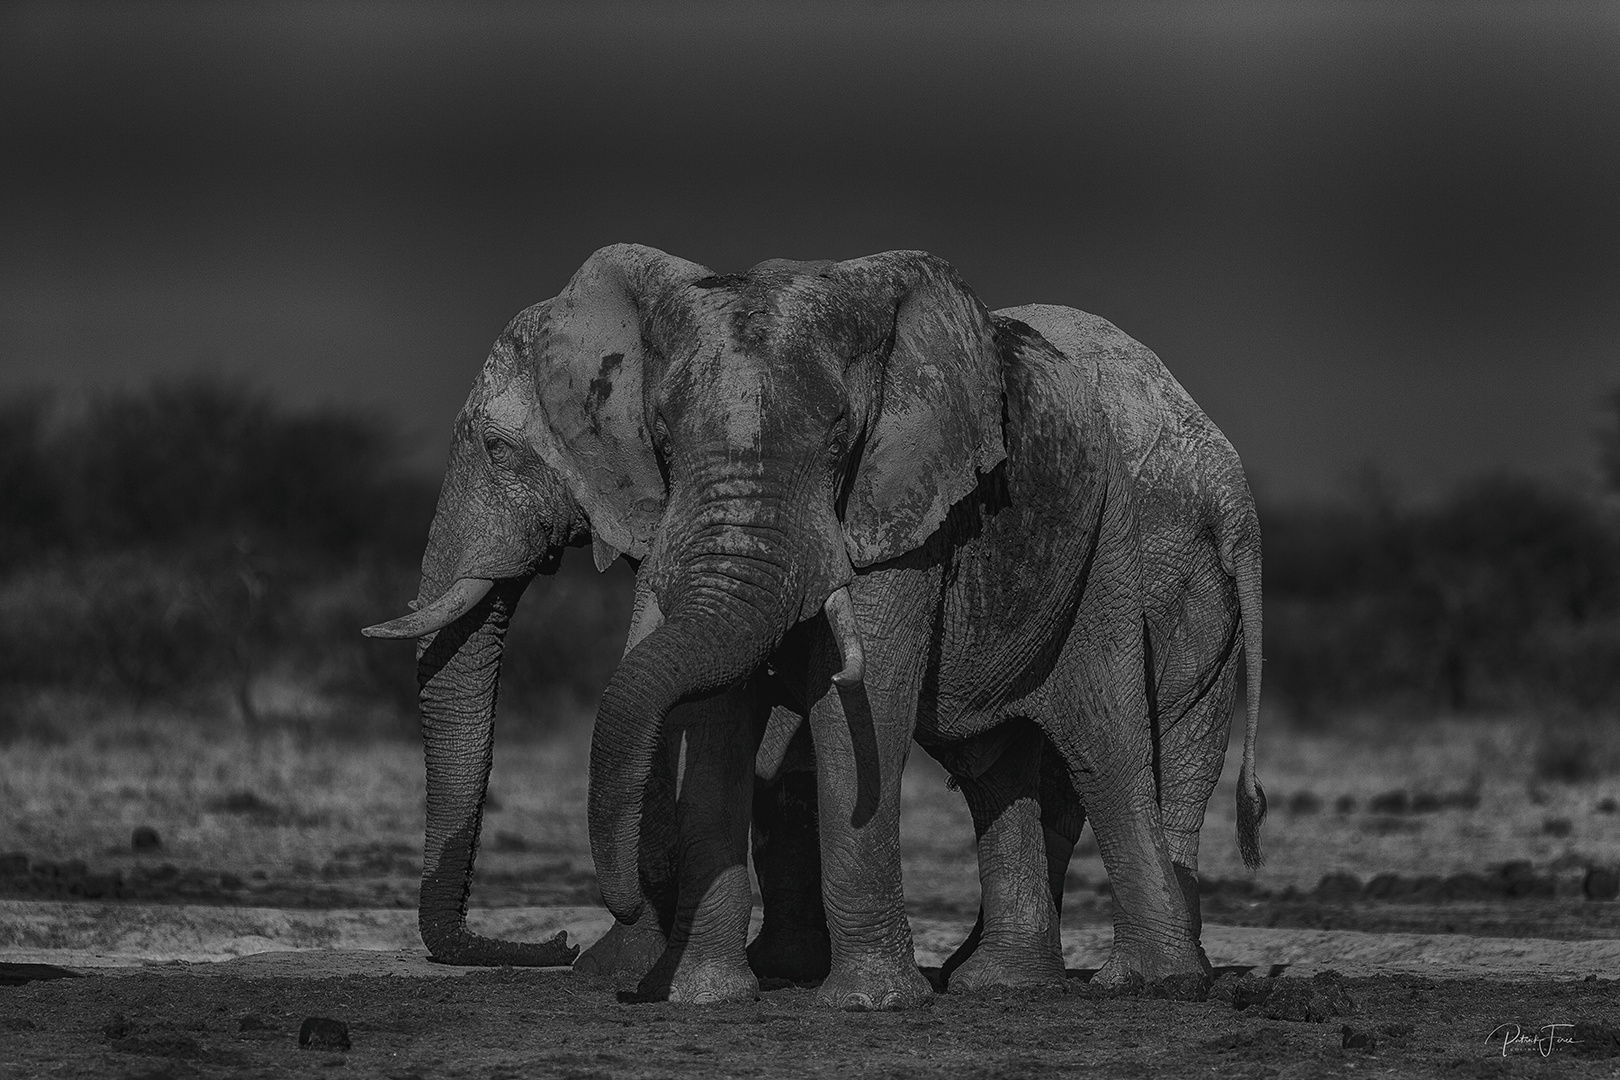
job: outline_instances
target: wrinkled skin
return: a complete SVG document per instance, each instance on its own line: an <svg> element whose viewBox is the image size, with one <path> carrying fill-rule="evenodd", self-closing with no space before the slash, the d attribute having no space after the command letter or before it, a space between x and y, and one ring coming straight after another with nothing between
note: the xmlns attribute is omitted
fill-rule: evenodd
<svg viewBox="0 0 1620 1080"><path fill-rule="evenodd" d="M1241 657L1248 659L1244 758L1237 793L1240 849L1251 868L1259 863L1258 829L1265 805L1253 768L1260 685L1260 537L1257 517L1239 459L1229 443L1152 352L1097 317L1067 307L1029 306L994 313L1004 348L1035 335L1058 347L1068 360L1067 392L1095 402L1110 420L1136 495L1143 570L1149 713L1156 785L1168 845L1195 932L1200 926L1197 874L1198 837L1204 812L1223 765ZM943 967L952 992L1061 983L1063 973L1057 927L1068 865L1086 813L1040 735L1026 725L997 730L993 739L935 750L956 778L976 822L985 894L1003 913L986 931L984 910L968 938ZM1039 794L1022 812L997 819L998 806ZM817 971L779 961L773 972L813 978ZM814 925L814 910L794 915L799 925ZM803 819L813 819L814 804L793 808ZM1052 902L1049 910L1040 895L1043 879Z"/></svg>
<svg viewBox="0 0 1620 1080"><path fill-rule="evenodd" d="M1246 725L1242 771L1237 789L1240 851L1251 869L1260 863L1258 830L1265 811L1264 794L1254 777L1254 750L1259 704L1261 643L1260 534L1255 508L1236 451L1153 353L1104 320L1071 308L1031 305L995 312L997 329L1008 339L1037 333L1070 359L1077 391L1095 402L1110 419L1127 469L1134 481L1143 567L1148 698L1156 783L1166 838L1195 931L1201 927L1196 856L1204 813L1223 766L1235 700L1237 664L1246 659ZM1040 774L1040 828L981 855L981 866L1011 864L1042 850L1054 911L1061 914L1064 879L1085 815L1060 771L1026 760L1021 767ZM1015 953L999 957L995 934L988 939L990 956L979 949L986 940L983 911L979 923L943 968L953 990L1026 983L1036 965ZM983 836L980 808L990 797L978 782L961 784Z"/></svg>
<svg viewBox="0 0 1620 1080"><path fill-rule="evenodd" d="M806 848L806 831L783 827L808 801L803 768L790 767L778 790L753 787L753 772L774 780L801 724L813 741L816 839L829 968L819 998L834 1007L889 1008L923 1004L931 993L915 967L899 882L898 784L912 735L969 780L985 777L988 853L1039 827L1038 798L1044 772L1062 777L1087 810L1115 891L1117 934L1105 981L1199 972L1202 960L1160 819L1144 682L1143 607L1133 488L1105 416L1068 386L1070 362L1038 337L1004 336L947 264L920 253L892 253L844 263L770 263L724 278L650 249L619 245L593 255L558 298L522 313L503 336L461 420L451 470L500 478L523 466L528 529L490 531L476 502L443 500L424 564L423 609L377 633L439 633L423 655L428 685L447 667L471 684L459 709L487 727L494 699L476 679L498 664L500 618L455 599L468 576L494 582L482 603L504 612L558 546L594 539L599 565L621 552L638 561L638 628L601 701L593 737L589 820L599 883L619 926L593 950L599 969L626 970L665 943L639 987L644 995L699 1002L750 997L757 989L743 946L749 902L745 850L750 809L766 810L763 850ZM986 892L986 927L1010 926L1049 945L1056 926L1043 874ZM467 555L496 536L519 537L521 555L496 568ZM531 493L546 489L540 463L567 495L540 513ZM787 909L809 909L801 878L776 892ZM790 855L762 863L805 870L810 860ZM424 690L424 715L454 711ZM488 752L462 775L477 790ZM447 478L446 489L511 486ZM476 804L446 818L477 826ZM791 945L755 949L757 961L795 950ZM452 851L470 875L471 846Z"/></svg>

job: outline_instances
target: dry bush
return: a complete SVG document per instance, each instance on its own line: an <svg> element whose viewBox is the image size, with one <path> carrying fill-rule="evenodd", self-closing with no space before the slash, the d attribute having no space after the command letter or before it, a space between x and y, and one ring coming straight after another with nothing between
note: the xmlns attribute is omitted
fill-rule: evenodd
<svg viewBox="0 0 1620 1080"><path fill-rule="evenodd" d="M1404 508L1392 505L1278 508L1265 513L1267 690L1286 698L1306 720L1360 705L1462 712L1563 709L1584 712L1620 709L1620 522L1611 503L1593 495L1521 478L1497 476L1467 484L1430 506Z"/></svg>
<svg viewBox="0 0 1620 1080"><path fill-rule="evenodd" d="M33 707L61 687L135 705L180 707L215 716L223 707L259 724L332 722L349 730L414 732L416 685L414 656L409 644L367 641L358 628L399 614L417 591L418 565L436 497L438 477L406 473L393 429L370 418L333 412L293 414L246 387L193 377L103 396L74 411L38 396L0 406L0 691L0 734L64 720L59 711ZM631 583L625 567L598 577L588 558L574 557L554 579L537 581L513 625L501 698L507 731L541 730L579 702L593 702L617 659L629 619Z"/></svg>

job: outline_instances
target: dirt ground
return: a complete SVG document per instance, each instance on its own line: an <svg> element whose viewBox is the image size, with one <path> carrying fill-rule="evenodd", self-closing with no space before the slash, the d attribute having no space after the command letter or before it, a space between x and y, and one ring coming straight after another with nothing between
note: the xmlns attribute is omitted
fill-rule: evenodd
<svg viewBox="0 0 1620 1080"><path fill-rule="evenodd" d="M382 951L258 953L225 963L96 968L61 960L88 923L107 933L172 908L227 924L324 911L408 925L420 863L421 765L416 747L222 731L143 721L12 743L0 758L0 1076L204 1077L301 1074L399 1077L882 1076L1126 1076L1515 1075L1525 1070L1620 1076L1620 971L1578 962L1582 940L1606 958L1620 937L1620 904L1586 896L1620 860L1617 783L1548 784L1514 750L1528 736L1522 723L1429 724L1401 734L1267 732L1260 765L1274 808L1265 832L1270 862L1257 876L1241 871L1232 836L1231 775L1216 795L1204 836L1206 940L1247 941L1268 933L1295 932L1294 963L1225 970L1205 1001L1096 996L1077 967L1063 996L940 997L931 1010L895 1015L834 1014L814 1007L812 987L768 986L754 1005L701 1008L632 1002L622 989L563 971L461 971ZM597 902L583 823L583 741L577 737L500 747L475 892L475 919L548 904L586 912ZM952 928L969 925L978 902L970 830L959 799L919 754L905 788L905 885L914 920L942 938L918 957L936 964ZM1070 875L1065 921L1100 956L1112 915L1104 876L1091 848ZM1541 978L1483 977L1456 957L1486 939L1501 939L1497 956L1554 956ZM1349 935L1378 960L1328 971L1309 945ZM311 1017L342 1022L350 1048L317 1030L301 1049L300 1032ZM228 955L296 945L247 936Z"/></svg>
<svg viewBox="0 0 1620 1080"><path fill-rule="evenodd" d="M227 1076L499 1077L860 1076L1052 1077L1077 1075L1178 1077L1491 1076L1573 1071L1585 1076L1620 1074L1620 983L1611 980L1522 983L1399 976L1356 979L1223 977L1207 1001L1092 997L1081 978L1071 978L1067 995L940 997L931 1009L901 1014L839 1014L814 1007L808 987L768 988L754 1004L702 1008L633 1003L607 983L565 972L505 969L450 977L361 976L322 978L147 974L34 981L0 990L0 1076L206 1077ZM299 1043L311 1017L343 1023L339 1037L316 1030Z"/></svg>

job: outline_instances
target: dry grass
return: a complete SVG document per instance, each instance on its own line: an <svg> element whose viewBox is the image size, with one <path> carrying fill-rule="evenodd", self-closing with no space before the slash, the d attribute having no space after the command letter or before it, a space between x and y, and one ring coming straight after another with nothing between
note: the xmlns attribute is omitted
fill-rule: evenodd
<svg viewBox="0 0 1620 1080"><path fill-rule="evenodd" d="M154 858L253 880L353 879L358 851L372 858L366 873L389 882L389 903L412 894L421 843L423 780L419 746L407 741L340 742L282 731L252 736L228 724L209 729L175 718L110 718L50 738L24 737L8 745L0 762L0 851L26 851L33 859L84 860L97 870L119 870ZM1268 859L1256 882L1269 889L1310 888L1329 871L1446 875L1525 858L1544 871L1620 861L1620 815L1599 809L1603 799L1620 795L1613 776L1569 782L1541 779L1536 768L1537 729L1527 721L1443 721L1397 726L1370 718L1332 732L1305 732L1273 725L1262 733L1260 773L1272 807L1263 835ZM495 888L549 874L579 876L591 870L584 812L588 731L578 722L550 740L499 744L479 869L486 902L520 902L521 894ZM907 896L916 911L971 913L979 900L972 833L963 802L924 753L913 752L904 799L902 829ZM1204 827L1202 869L1206 878L1246 878L1235 844L1233 792L1237 766L1235 747ZM1478 805L1386 814L1370 808L1376 795L1405 791L1409 802L1474 791ZM1071 871L1071 888L1087 892L1106 878L1088 834ZM157 857L130 851L131 831L142 824L158 830L164 845ZM1335 811L1343 797L1355 801L1353 812Z"/></svg>

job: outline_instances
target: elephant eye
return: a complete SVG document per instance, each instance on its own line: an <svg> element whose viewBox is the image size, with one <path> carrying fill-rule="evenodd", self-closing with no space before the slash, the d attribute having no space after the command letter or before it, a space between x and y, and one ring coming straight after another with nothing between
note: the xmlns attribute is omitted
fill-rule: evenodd
<svg viewBox="0 0 1620 1080"><path fill-rule="evenodd" d="M496 466L509 466L516 462L517 448L506 440L495 436L487 436L484 444L487 455Z"/></svg>
<svg viewBox="0 0 1620 1080"><path fill-rule="evenodd" d="M849 424L847 416L840 416L835 422L831 430L829 440L829 450L836 456L841 455L848 449L849 433Z"/></svg>

